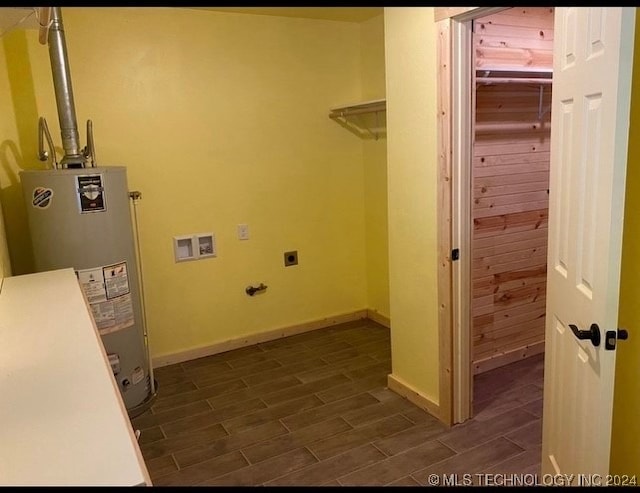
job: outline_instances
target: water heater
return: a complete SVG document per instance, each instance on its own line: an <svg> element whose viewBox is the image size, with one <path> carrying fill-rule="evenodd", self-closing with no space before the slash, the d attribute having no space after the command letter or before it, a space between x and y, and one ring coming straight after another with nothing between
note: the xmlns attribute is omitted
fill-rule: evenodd
<svg viewBox="0 0 640 493"><path fill-rule="evenodd" d="M126 407L131 410L143 404L150 394L150 382L142 319L138 270L130 210L130 201L125 167L119 166L89 168L21 171L20 175L26 204L34 254L35 269L39 272L72 267L75 271L110 361Z"/></svg>
<svg viewBox="0 0 640 493"><path fill-rule="evenodd" d="M35 268L38 272L66 268L74 269L103 344L126 408L131 416L136 416L148 408L156 396L156 387L150 362L144 320L143 293L138 269L126 169L122 166L96 166L91 120L87 121L87 147L80 148L73 95L60 7L40 7L41 27L40 40L48 42L64 155L58 163L54 145L45 118L39 118L39 158L50 163L50 169L20 171L20 176L32 241ZM49 151L44 149L45 136Z"/></svg>

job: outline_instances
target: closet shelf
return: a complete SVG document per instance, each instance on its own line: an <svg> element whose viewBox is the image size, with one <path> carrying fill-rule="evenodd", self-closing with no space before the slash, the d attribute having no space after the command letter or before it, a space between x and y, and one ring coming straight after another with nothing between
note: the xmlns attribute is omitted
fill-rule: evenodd
<svg viewBox="0 0 640 493"><path fill-rule="evenodd" d="M338 118L354 115L376 113L386 111L386 99L379 99L363 102L339 106L330 109L329 117L333 119Z"/></svg>
<svg viewBox="0 0 640 493"><path fill-rule="evenodd" d="M381 126L379 114L386 111L386 99L378 99L352 104L348 104L330 108L329 117L342 125L346 128L360 136L371 135L377 140L380 133L386 131L384 122ZM376 118L361 118L366 115L372 115ZM356 117L354 122L350 117Z"/></svg>

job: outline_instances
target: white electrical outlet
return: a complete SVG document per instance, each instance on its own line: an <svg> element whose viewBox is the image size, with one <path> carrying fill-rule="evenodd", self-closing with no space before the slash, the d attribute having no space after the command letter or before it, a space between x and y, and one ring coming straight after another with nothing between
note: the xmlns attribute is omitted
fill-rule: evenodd
<svg viewBox="0 0 640 493"><path fill-rule="evenodd" d="M241 240L248 240L249 238L249 229L247 224L239 224L237 225L237 229L238 239Z"/></svg>

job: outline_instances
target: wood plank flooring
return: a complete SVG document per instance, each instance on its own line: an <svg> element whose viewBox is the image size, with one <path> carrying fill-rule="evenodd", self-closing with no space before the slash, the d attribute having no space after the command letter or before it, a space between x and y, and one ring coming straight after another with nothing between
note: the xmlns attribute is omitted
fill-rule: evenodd
<svg viewBox="0 0 640 493"><path fill-rule="evenodd" d="M158 398L151 409L133 420L134 428L141 430L140 445L154 485L427 485L429 474L480 473L539 473L542 401L542 357L535 357L476 376L476 418L449 429L425 412L386 388L386 377L391 371L389 329L365 319L157 369L155 375L159 385Z"/></svg>

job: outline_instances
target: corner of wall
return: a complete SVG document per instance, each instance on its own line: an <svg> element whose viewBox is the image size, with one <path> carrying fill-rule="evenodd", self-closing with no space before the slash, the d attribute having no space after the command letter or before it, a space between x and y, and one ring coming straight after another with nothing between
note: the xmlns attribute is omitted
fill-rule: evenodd
<svg viewBox="0 0 640 493"><path fill-rule="evenodd" d="M436 405L439 405L439 356L437 266L437 123L436 116L437 102L436 81L433 75L436 71L436 26L433 7L392 8L385 7L384 16L388 137L387 145L388 171L389 261L390 313L393 325L391 334L393 374Z"/></svg>
<svg viewBox="0 0 640 493"><path fill-rule="evenodd" d="M387 201L387 162L386 133L382 132L375 140L371 138L363 139L363 151L365 202L367 305L373 317L389 320L388 228ZM386 95L385 86L384 19L384 13L361 23L361 52L362 100L384 99ZM368 121L373 125L386 129L386 114L380 114Z"/></svg>

